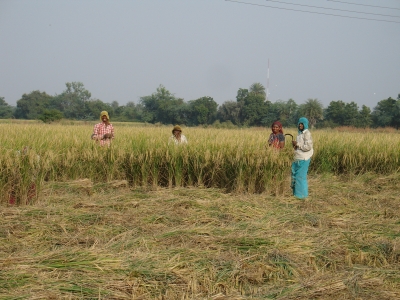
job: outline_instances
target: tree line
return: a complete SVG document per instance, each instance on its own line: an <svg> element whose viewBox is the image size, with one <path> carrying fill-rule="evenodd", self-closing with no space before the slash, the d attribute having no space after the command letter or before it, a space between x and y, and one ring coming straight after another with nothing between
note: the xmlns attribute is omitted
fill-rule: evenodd
<svg viewBox="0 0 400 300"><path fill-rule="evenodd" d="M259 83L252 84L248 89L242 88L238 89L235 101L231 100L218 105L212 97L206 96L193 100L187 101L177 97L161 84L153 94L141 97L139 103L129 102L125 105L121 105L116 101L106 103L98 99L91 98L91 94L81 82L66 83L66 89L60 94L52 96L37 90L23 95L17 102L16 107L11 106L5 101L4 97L0 97L0 118L37 119L47 123L62 119L85 120L97 120L100 111L107 110L113 121L130 122L140 122L170 124L183 124L188 126L211 125L218 127L229 127L268 126L278 119L286 127L293 126L301 115L308 118L311 126L321 128L325 127L352 126L361 128L374 127L400 127L400 93L396 99L391 98L380 100L372 110L363 104L361 108L354 102L346 103L340 100L332 101L325 109L319 99L308 99L304 104L297 104L292 98L286 101L280 100L273 103L267 100L264 86Z"/></svg>

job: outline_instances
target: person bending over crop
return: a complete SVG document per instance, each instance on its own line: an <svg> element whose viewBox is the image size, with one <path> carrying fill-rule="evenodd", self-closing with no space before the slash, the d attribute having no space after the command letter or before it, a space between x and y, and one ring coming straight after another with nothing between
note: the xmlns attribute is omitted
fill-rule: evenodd
<svg viewBox="0 0 400 300"><path fill-rule="evenodd" d="M279 121L275 121L271 126L272 132L269 137L268 142L269 146L270 146L277 149L281 149L285 147L285 137L283 133L283 130L282 125Z"/></svg>
<svg viewBox="0 0 400 300"><path fill-rule="evenodd" d="M107 111L102 111L100 115L100 118L101 122L95 125L93 130L92 139L94 140L102 146L110 146L112 138L113 140L114 138L114 130L113 126L110 122L109 116Z"/></svg>
<svg viewBox="0 0 400 300"><path fill-rule="evenodd" d="M177 125L173 127L172 132L172 136L170 136L168 143L169 144L173 143L176 145L185 144L189 143L188 142L186 138L182 133L182 130L180 126L178 125Z"/></svg>
<svg viewBox="0 0 400 300"><path fill-rule="evenodd" d="M307 176L308 170L313 152L313 143L311 134L307 127L309 123L307 118L301 117L298 122L298 135L295 141L291 141L294 149L294 160L291 171L293 195L297 198L302 199L306 198L308 195L308 187Z"/></svg>

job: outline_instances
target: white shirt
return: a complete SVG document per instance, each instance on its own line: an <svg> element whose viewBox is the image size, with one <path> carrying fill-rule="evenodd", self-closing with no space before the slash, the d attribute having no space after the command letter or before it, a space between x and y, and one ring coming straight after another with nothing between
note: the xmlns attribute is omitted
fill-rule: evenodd
<svg viewBox="0 0 400 300"><path fill-rule="evenodd" d="M300 134L299 133L296 139L298 148L295 150L294 159L297 160L307 160L311 158L313 154L313 143L310 131L307 129L303 130Z"/></svg>
<svg viewBox="0 0 400 300"><path fill-rule="evenodd" d="M170 136L168 143L169 144L173 142L176 145L183 144L187 144L188 142L186 138L182 133L181 136L180 141L176 139L176 137L174 135Z"/></svg>

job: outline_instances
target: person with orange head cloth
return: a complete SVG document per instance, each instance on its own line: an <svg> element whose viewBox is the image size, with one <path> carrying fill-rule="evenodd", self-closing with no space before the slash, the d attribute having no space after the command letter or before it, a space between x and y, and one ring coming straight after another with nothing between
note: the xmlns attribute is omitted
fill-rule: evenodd
<svg viewBox="0 0 400 300"><path fill-rule="evenodd" d="M281 149L285 147L285 137L283 133L283 131L282 124L278 121L274 121L271 127L272 133L271 133L269 138L268 141L269 146L270 146L277 149Z"/></svg>
<svg viewBox="0 0 400 300"><path fill-rule="evenodd" d="M100 115L100 117L101 123L99 123L94 126L93 133L91 138L97 142L102 146L110 146L112 138L113 140L114 138L114 130L113 126L110 122L110 119L107 111L102 111Z"/></svg>

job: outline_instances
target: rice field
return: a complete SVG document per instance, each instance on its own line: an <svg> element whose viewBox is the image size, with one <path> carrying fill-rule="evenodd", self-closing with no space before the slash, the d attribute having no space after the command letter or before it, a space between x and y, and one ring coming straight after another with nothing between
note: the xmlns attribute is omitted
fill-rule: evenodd
<svg viewBox="0 0 400 300"><path fill-rule="evenodd" d="M72 122L68 123L51 125L30 122L28 123L8 123L0 124L0 137L3 142L0 151L0 184L3 190L1 202L6 202L11 193L18 193L15 197L19 203L26 203L33 183L38 194L44 181L65 181L85 178L95 182L108 182L114 180L128 180L130 187L198 187L219 188L227 192L250 193L275 192L281 190L289 175L292 156L291 139L287 139L287 147L282 151L278 152L266 146L270 130L263 128L239 129L185 128L183 133L188 137L189 145L182 147L167 144L171 128L164 126L131 126L125 123L115 124L116 137L110 148L99 147L90 138L93 124ZM396 131L390 132L365 131L353 132L317 130L312 131L315 151L310 168L310 174L320 174L324 173L356 175L371 172L379 174L392 174L400 171L400 133ZM296 129L289 129L284 132L296 136Z"/></svg>

